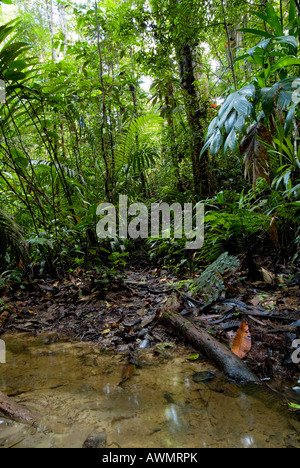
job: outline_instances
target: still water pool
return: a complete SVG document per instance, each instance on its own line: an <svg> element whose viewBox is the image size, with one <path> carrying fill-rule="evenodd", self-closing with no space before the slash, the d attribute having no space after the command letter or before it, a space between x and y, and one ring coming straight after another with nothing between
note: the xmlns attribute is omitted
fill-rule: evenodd
<svg viewBox="0 0 300 468"><path fill-rule="evenodd" d="M125 356L102 352L94 343L57 342L54 336L44 336L34 337L22 334L5 337L7 351L6 364L0 364L0 390L39 415L39 427L35 428L8 420L0 415L0 447L31 448L81 448L90 434L97 434L99 446L110 448L216 448L220 447L253 448L300 447L300 418L288 410L279 399L258 387L236 387L218 376L215 368L205 361L190 362L186 358L192 353L185 348L174 348L157 356L153 350L140 350L138 358L139 363L130 379L120 385L125 362Z"/></svg>

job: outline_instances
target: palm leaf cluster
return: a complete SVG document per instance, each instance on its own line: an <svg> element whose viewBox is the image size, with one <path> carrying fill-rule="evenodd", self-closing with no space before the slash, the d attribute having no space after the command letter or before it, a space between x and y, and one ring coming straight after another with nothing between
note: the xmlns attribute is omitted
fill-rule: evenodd
<svg viewBox="0 0 300 468"><path fill-rule="evenodd" d="M125 133L121 135L115 154L116 171L124 167L128 170L131 169L134 173L139 172L150 167L154 164L158 152L155 147L155 137L157 137L164 122L163 118L154 114L149 114L135 118L131 123L130 123Z"/></svg>

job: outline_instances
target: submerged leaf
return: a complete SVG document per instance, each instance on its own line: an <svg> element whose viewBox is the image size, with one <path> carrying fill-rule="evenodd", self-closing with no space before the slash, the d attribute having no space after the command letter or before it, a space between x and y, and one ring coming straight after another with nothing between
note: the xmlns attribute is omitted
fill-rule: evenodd
<svg viewBox="0 0 300 468"><path fill-rule="evenodd" d="M129 362L125 364L122 370L122 379L121 383L122 383L130 379L133 375L135 371L135 365Z"/></svg>
<svg viewBox="0 0 300 468"><path fill-rule="evenodd" d="M202 371L204 372L199 372L194 374L192 378L192 379L195 383L204 382L214 379L216 376L217 375L213 372L209 371Z"/></svg>

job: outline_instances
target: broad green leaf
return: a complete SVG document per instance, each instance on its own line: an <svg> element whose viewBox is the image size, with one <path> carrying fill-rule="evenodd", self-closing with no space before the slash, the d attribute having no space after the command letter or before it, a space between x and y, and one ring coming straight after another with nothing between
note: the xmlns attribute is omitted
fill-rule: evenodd
<svg viewBox="0 0 300 468"><path fill-rule="evenodd" d="M261 51L261 54L264 54L265 51L269 45L271 41L270 37L269 39L264 40L260 42L260 43L249 50L248 49L248 54L251 56L253 56L255 50L258 49Z"/></svg>
<svg viewBox="0 0 300 468"><path fill-rule="evenodd" d="M245 28L241 28L243 29L239 29L239 31L247 33L252 34L263 37L272 38L276 37L275 36L265 31L261 30Z"/></svg>
<svg viewBox="0 0 300 468"><path fill-rule="evenodd" d="M255 91L256 93L255 86L253 85L248 85L238 91L238 93L239 93L246 96L253 97L255 96Z"/></svg>
<svg viewBox="0 0 300 468"><path fill-rule="evenodd" d="M11 148L13 149L10 149L10 152L14 160L15 164L21 168L27 169L29 163L28 159L21 150L15 149Z"/></svg>
<svg viewBox="0 0 300 468"><path fill-rule="evenodd" d="M211 135L214 132L218 125L219 120L218 117L215 117L211 122L208 128L207 133L207 137Z"/></svg>
<svg viewBox="0 0 300 468"><path fill-rule="evenodd" d="M12 70L8 70L3 73L3 74L6 80L13 81L20 81L26 78L26 74L22 72Z"/></svg>
<svg viewBox="0 0 300 468"><path fill-rule="evenodd" d="M234 153L237 149L238 144L235 129L232 129L225 142L224 147L224 153L226 153L228 148L229 147Z"/></svg>
<svg viewBox="0 0 300 468"><path fill-rule="evenodd" d="M276 83L265 95L262 101L262 107L265 114L268 118L270 116L274 108L275 102L274 100L279 88L279 83Z"/></svg>
<svg viewBox="0 0 300 468"><path fill-rule="evenodd" d="M292 46L296 50L298 47L298 42L296 38L297 37L291 36L284 36L276 38L277 41L282 44L286 44Z"/></svg>
<svg viewBox="0 0 300 468"><path fill-rule="evenodd" d="M220 149L222 145L223 141L223 136L220 130L221 129L217 129L214 135L210 145L210 151L212 155L216 155Z"/></svg>
<svg viewBox="0 0 300 468"><path fill-rule="evenodd" d="M250 13L258 17L264 21L264 22L268 22L268 18L267 15L265 15L261 13L254 10L250 10Z"/></svg>
<svg viewBox="0 0 300 468"><path fill-rule="evenodd" d="M244 130L246 122L244 117L241 115L239 115L237 119L235 124L235 128L238 132L242 132Z"/></svg>
<svg viewBox="0 0 300 468"><path fill-rule="evenodd" d="M267 3L266 6L266 10L268 21L267 19L268 24L270 24L274 31L276 36L283 36L284 32L281 23L273 6L269 3Z"/></svg>
<svg viewBox="0 0 300 468"><path fill-rule="evenodd" d="M290 23L294 21L296 17L297 13L296 8L296 2L292 0L290 2L289 17L289 21Z"/></svg>
<svg viewBox="0 0 300 468"><path fill-rule="evenodd" d="M225 122L225 129L227 134L229 134L235 125L237 118L237 113L235 112L233 112L228 118Z"/></svg>
<svg viewBox="0 0 300 468"><path fill-rule="evenodd" d="M285 58L281 58L275 62L275 63L272 67L272 71L275 71L281 68L300 65L300 59L295 57L283 57Z"/></svg>
<svg viewBox="0 0 300 468"><path fill-rule="evenodd" d="M285 137L287 135L291 127L293 120L295 116L296 106L294 103L293 105L290 109L286 117L284 129L285 133Z"/></svg>

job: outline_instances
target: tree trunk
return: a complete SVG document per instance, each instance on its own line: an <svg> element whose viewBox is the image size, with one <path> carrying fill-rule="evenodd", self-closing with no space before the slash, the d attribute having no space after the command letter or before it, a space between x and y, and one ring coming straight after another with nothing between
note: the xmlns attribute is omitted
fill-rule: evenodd
<svg viewBox="0 0 300 468"><path fill-rule="evenodd" d="M51 48L52 60L56 61L55 60L57 59L57 55L56 51L54 47L54 32L53 13L53 0L46 0L46 8L48 20L49 27L51 39Z"/></svg>
<svg viewBox="0 0 300 468"><path fill-rule="evenodd" d="M112 185L112 177L109 159L108 150L107 138L109 130L108 127L107 113L106 96L104 83L103 72L103 63L102 50L100 40L100 31L98 19L98 5L97 0L95 0L95 14L97 37L97 42L99 61L99 79L101 84L102 98L102 113L103 119L101 127L101 140L102 154L104 161L106 170L105 189L107 199L109 202L113 202Z"/></svg>
<svg viewBox="0 0 300 468"><path fill-rule="evenodd" d="M64 57L66 54L67 44L68 26L67 28L66 12L65 7L62 3L58 3L59 18L60 24L64 38Z"/></svg>
<svg viewBox="0 0 300 468"><path fill-rule="evenodd" d="M178 152L178 147L174 125L174 122L172 114L172 109L174 109L174 102L173 87L172 82L170 77L167 82L165 98L164 96L166 110L166 118L168 126L168 132L170 140L171 154L175 171L176 181L176 186L178 191L183 192L183 185L181 180L180 171L179 165L182 159L181 155Z"/></svg>
<svg viewBox="0 0 300 468"><path fill-rule="evenodd" d="M211 192L212 185L208 151L203 154L200 159L200 155L202 148L205 135L206 120L207 114L207 106L205 102L201 102L198 97L197 90L195 83L196 79L194 71L193 54L193 50L188 44L184 44L180 50L177 49L177 55L181 85L183 92L186 113L191 134L191 155L193 170L194 184L195 192L202 197L208 196Z"/></svg>

